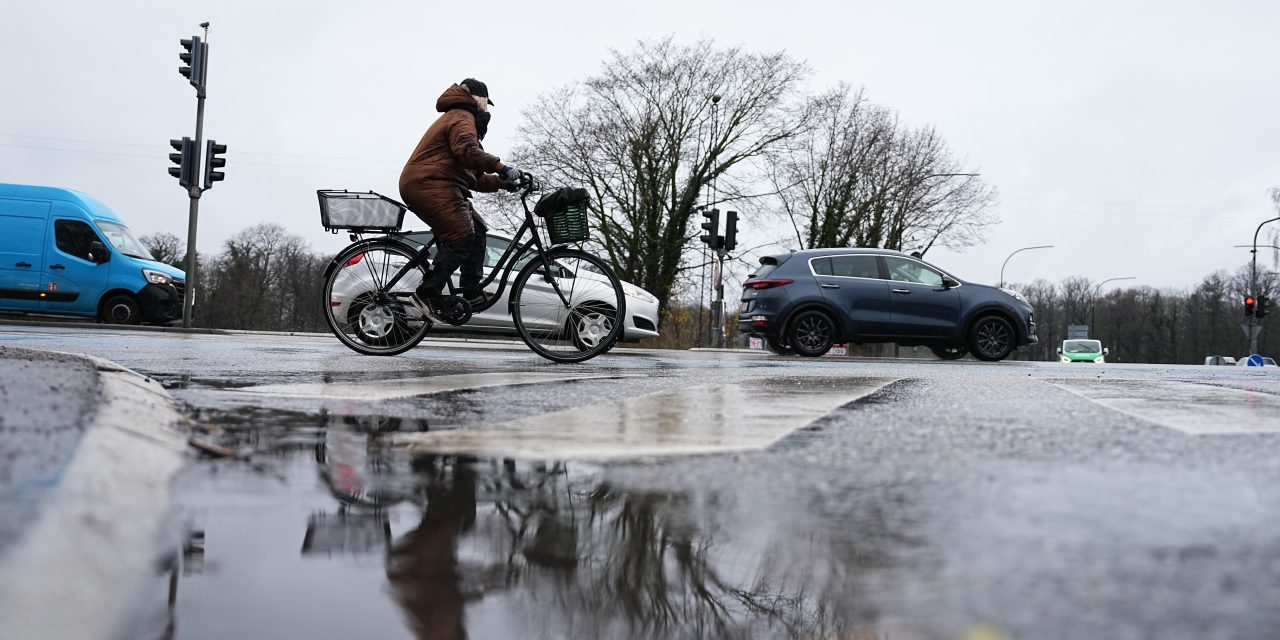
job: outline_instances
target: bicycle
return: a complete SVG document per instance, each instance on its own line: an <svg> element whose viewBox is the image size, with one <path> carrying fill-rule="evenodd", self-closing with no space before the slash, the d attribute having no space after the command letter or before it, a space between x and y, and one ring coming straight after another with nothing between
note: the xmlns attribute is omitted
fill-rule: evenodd
<svg viewBox="0 0 1280 640"><path fill-rule="evenodd" d="M586 201L564 196L574 190L560 189L543 197L531 211L528 196L541 190L537 181L530 175L519 186L524 220L508 248L480 285L488 298L476 308L459 295L452 279L437 315L453 326L464 326L473 315L505 302L517 334L532 351L554 362L583 362L612 348L624 329L625 299L621 283L606 261L580 248L589 238ZM398 355L418 345L434 326L408 298L426 276L435 237L419 250L404 237L409 233L400 231L407 206L375 192L318 190L323 226L330 231L349 230L352 243L337 254L325 270L322 297L327 324L338 339L352 350L365 355ZM544 218L547 237L545 241L537 218ZM511 293L503 295L510 281ZM488 293L496 280L496 291Z"/></svg>

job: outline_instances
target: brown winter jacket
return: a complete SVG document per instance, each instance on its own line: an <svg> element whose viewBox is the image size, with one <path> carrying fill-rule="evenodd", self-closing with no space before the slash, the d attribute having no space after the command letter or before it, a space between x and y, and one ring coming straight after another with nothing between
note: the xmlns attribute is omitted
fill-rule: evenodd
<svg viewBox="0 0 1280 640"><path fill-rule="evenodd" d="M401 174L400 189L402 195L409 191L442 186L439 181L451 183L464 189L485 192L497 191L504 183L498 175L491 175L504 167L499 158L484 151L477 134L474 115L461 107L474 106L475 100L461 85L453 84L436 101L436 109L443 114L430 126L413 152Z"/></svg>

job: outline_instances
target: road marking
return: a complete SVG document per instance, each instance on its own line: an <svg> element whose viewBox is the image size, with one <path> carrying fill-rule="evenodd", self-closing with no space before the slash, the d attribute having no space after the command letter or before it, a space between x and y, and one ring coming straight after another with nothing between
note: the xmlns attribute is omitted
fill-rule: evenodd
<svg viewBox="0 0 1280 640"><path fill-rule="evenodd" d="M526 372L505 373L501 372L392 379L384 380L262 385L237 389L237 392L294 397L312 397L351 400L373 401L500 386L507 386L594 379L628 377L615 374L553 374Z"/></svg>
<svg viewBox="0 0 1280 640"><path fill-rule="evenodd" d="M1259 433L1280 433L1280 396L1246 390L1175 381L1149 380L1059 380L1048 382L1111 409L1193 435L1213 435Z"/></svg>
<svg viewBox="0 0 1280 640"><path fill-rule="evenodd" d="M839 407L881 389L895 378L773 378L725 384L701 385L544 414L497 424L463 429L395 435L392 441L413 451L446 454L497 455L518 458L570 459L579 458L595 459L693 454L763 449Z"/></svg>

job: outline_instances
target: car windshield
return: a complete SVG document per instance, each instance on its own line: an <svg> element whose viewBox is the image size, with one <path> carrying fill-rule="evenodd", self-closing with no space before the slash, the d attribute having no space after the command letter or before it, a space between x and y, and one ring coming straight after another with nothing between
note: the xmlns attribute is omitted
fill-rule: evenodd
<svg viewBox="0 0 1280 640"><path fill-rule="evenodd" d="M140 242L136 238L128 228L119 224L103 221L96 221L96 225L116 250L123 254L131 257L149 260L154 260L153 254Z"/></svg>
<svg viewBox="0 0 1280 640"><path fill-rule="evenodd" d="M1064 342L1064 352L1069 353L1100 353L1102 349L1100 341L1096 340L1069 340Z"/></svg>

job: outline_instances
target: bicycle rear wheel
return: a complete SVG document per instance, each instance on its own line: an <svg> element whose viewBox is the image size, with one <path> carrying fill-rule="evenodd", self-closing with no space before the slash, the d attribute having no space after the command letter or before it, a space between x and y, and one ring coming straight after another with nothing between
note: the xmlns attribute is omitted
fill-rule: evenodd
<svg viewBox="0 0 1280 640"><path fill-rule="evenodd" d="M426 271L421 267L416 267L407 273L388 291L385 286L401 268L416 256L416 249L391 239L378 239L351 245L337 255L326 270L322 296L325 318L332 332L344 344L356 352L367 355L396 355L414 347L425 337L431 325L410 301L408 297L423 280Z"/></svg>
<svg viewBox="0 0 1280 640"><path fill-rule="evenodd" d="M520 271L514 282L511 303L514 323L518 334L535 353L557 362L581 362L609 350L621 335L625 325L625 299L619 278L604 260L581 250L562 248L549 251L548 260L553 266L553 273L549 274L543 260L537 257Z"/></svg>

